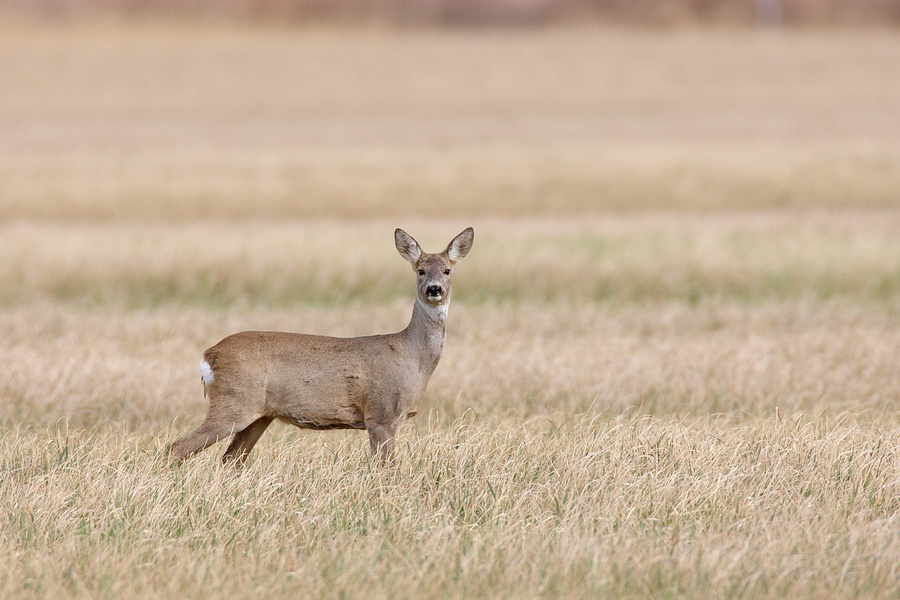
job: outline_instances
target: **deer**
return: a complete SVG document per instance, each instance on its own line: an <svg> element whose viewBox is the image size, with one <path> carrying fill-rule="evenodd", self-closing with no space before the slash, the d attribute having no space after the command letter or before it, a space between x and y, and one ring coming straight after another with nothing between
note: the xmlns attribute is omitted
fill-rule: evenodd
<svg viewBox="0 0 900 600"><path fill-rule="evenodd" d="M402 257L410 263L416 275L416 293L411 320L406 328L396 333L347 338L272 331L246 331L229 335L204 352L199 367L205 396L210 401L205 419L198 428L173 443L168 450L173 459L181 461L232 435L221 461L242 465L268 426L276 419L304 429L323 430L348 429L367 430L371 454L376 464L392 463L396 433L403 422L416 415L428 383L442 355L446 336L446 323L451 295L451 275L456 264L469 253L475 236L471 226L456 236L442 253L424 253L417 241L401 229L395 229L395 246Z"/></svg>

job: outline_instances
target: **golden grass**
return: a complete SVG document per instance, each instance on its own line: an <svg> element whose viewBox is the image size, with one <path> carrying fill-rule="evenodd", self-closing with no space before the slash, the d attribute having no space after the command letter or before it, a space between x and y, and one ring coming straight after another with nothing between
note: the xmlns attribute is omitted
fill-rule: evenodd
<svg viewBox="0 0 900 600"><path fill-rule="evenodd" d="M898 307L894 288L872 298L868 293L830 293L824 301L814 282L755 296L725 296L675 272L659 272L689 289L675 289L667 300L660 292L650 296L593 299L576 295L529 297L527 272L533 270L539 279L550 279L538 258L528 257L526 273L508 272L502 260L496 278L511 275L510 281L492 283L507 291L520 281L521 298L510 292L500 301L472 293L480 272L489 282L489 265L497 266L486 243L460 267L447 352L431 386L429 406L454 421L470 409L489 422L545 416L558 423L584 411L692 415L726 413L739 420L770 416L778 406L789 414L852 411L889 411L900 390L895 360L900 348L896 325ZM385 301L369 290L354 300L271 306L251 282L238 288L250 290L246 301L221 309L216 302L158 304L85 303L68 287L64 298L50 296L4 309L0 323L7 344L3 361L10 369L4 388L7 427L21 421L49 426L63 416L79 427L108 419L142 431L150 418L157 428L176 415L202 415L203 402L195 368L200 352L226 334L243 329L277 329L336 335L359 335L400 330L410 317L412 285L407 267L398 257L387 255L384 264L396 263L398 287ZM131 298L145 289L137 274L145 264L138 255L128 271L139 283L137 291L118 288L125 276L74 283L75 289L111 288L98 298ZM349 266L339 262L315 277L349 289L371 264ZM641 263L628 262L636 272L657 261L654 253L644 252ZM596 274L576 271L568 282L565 271L556 274L565 285ZM332 249L320 246L319 263L326 266ZM832 283L843 275L826 271L821 277ZM861 257L843 254L849 265L859 264ZM748 285L766 285L751 273ZM616 277L627 281L631 273L619 272ZM350 246L361 257L366 247Z"/></svg>
<svg viewBox="0 0 900 600"><path fill-rule="evenodd" d="M96 434L9 432L1 440L7 483L2 489L4 554L16 556L5 565L3 597L113 597L184 598L225 593L234 597L401 597L627 597L665 596L782 598L787 597L890 597L898 593L897 477L896 432L858 427L852 417L827 421L770 419L739 427L707 420L697 423L661 418L584 419L545 433L518 426L487 429L457 423L406 437L395 471L376 472L358 445L325 440L296 445L283 438L263 447L248 469L235 473L208 456L178 467L166 466L152 450L161 440L101 429Z"/></svg>
<svg viewBox="0 0 900 600"><path fill-rule="evenodd" d="M5 598L389 597L868 598L900 596L897 523L900 275L897 37L894 33L637 32L577 29L518 32L409 32L101 26L5 26L0 37L0 594ZM411 315L412 275L392 246L391 231L401 225L433 251L468 224L476 226L475 248L456 271L447 347L418 416L401 430L397 468L373 470L361 432L305 432L273 425L242 472L221 467L219 446L177 467L160 459L161 448L199 423L206 409L196 368L202 350L235 330L264 328L353 336L400 329Z"/></svg>
<svg viewBox="0 0 900 600"><path fill-rule="evenodd" d="M192 597L214 593L250 596L488 597L690 595L694 597L889 597L900 592L896 522L898 482L896 404L900 395L898 307L895 287L872 294L867 282L895 279L900 257L892 231L896 214L849 214L725 216L634 216L584 221L479 223L475 249L457 269L447 348L418 417L402 428L397 470L373 471L360 432L300 432L279 424L261 440L247 469L238 473L218 465L219 446L178 467L161 460L162 447L199 423L205 410L196 365L201 350L233 330L264 328L351 335L398 330L410 316L412 280L383 223L358 224L18 225L5 228L6 287L28 276L0 311L2 382L0 528L4 597ZM361 290L353 297L312 294L287 300L266 277L294 277L294 257L318 285ZM546 295L549 288L583 285L605 276L615 286L638 288L635 279L660 286L654 293L592 297L576 291ZM214 294L182 294L198 267L221 269L222 283L243 291L218 304ZM418 237L429 250L459 223L442 222ZM171 294L140 301L149 280L168 281ZM719 276L745 282L739 293L716 286ZM688 277L698 260L710 270L705 280ZM477 287L506 291L496 300Z"/></svg>

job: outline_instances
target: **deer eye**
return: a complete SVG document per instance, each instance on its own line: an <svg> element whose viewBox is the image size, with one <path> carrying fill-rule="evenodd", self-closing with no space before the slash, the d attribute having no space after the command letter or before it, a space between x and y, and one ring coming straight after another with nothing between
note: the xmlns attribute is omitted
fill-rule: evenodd
<svg viewBox="0 0 900 600"><path fill-rule="evenodd" d="M419 269L418 271L418 275L420 276L424 276L426 274L425 270Z"/></svg>
<svg viewBox="0 0 900 600"><path fill-rule="evenodd" d="M451 271L450 269L445 269L444 272L445 275L450 275Z"/></svg>

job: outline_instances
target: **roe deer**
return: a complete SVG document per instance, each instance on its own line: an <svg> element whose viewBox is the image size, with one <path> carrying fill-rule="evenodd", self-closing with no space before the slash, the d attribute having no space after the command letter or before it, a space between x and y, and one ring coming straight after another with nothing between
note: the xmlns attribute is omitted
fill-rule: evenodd
<svg viewBox="0 0 900 600"><path fill-rule="evenodd" d="M188 457L233 434L222 460L242 464L266 428L276 419L307 429L367 429L374 459L381 464L392 458L395 434L404 420L415 415L428 382L442 354L446 332L445 324L451 293L451 273L455 264L469 253L475 236L472 228L467 228L453 239L443 253L425 254L416 241L400 228L395 231L396 249L412 266L417 275L416 296L411 321L405 330L392 334L344 338L291 333L250 331L232 334L204 352L200 367L205 394L210 399L206 419L196 430L176 441L169 450L178 459Z"/></svg>

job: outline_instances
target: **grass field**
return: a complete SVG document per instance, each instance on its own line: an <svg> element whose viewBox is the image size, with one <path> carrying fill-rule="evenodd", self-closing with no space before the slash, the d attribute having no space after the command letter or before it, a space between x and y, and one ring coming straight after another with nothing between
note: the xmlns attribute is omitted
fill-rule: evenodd
<svg viewBox="0 0 900 600"><path fill-rule="evenodd" d="M887 598L900 596L900 109L900 35L894 32L585 29L385 31L79 23L56 24L0 23L0 594L5 598L513 598ZM400 225L433 251L468 224L476 228L475 248L456 271L446 350L418 415L401 429L395 469L374 469L361 432L304 432L275 424L240 471L220 465L222 444L181 465L166 464L163 447L198 424L206 409L196 365L203 350L235 330L270 329L353 336L401 329L410 316L414 278L393 247L392 230Z"/></svg>

